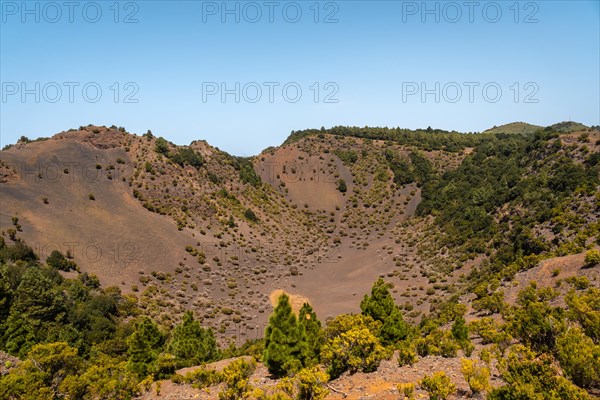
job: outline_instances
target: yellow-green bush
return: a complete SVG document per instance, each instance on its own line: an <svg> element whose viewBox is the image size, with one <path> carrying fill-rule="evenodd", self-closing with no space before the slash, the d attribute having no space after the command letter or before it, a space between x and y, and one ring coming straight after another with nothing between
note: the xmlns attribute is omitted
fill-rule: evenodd
<svg viewBox="0 0 600 400"><path fill-rule="evenodd" d="M499 369L505 385L491 390L488 395L488 400L525 399L542 400L568 399L573 400L589 400L590 396L561 375L551 355L543 353L538 355L525 346L518 344L510 348L505 358L501 359L499 363Z"/></svg>
<svg viewBox="0 0 600 400"><path fill-rule="evenodd" d="M557 356L561 366L567 375L574 383L583 388L600 387L600 346L594 344L592 340L583 333L581 329L575 327L568 330L562 334L557 338Z"/></svg>
<svg viewBox="0 0 600 400"><path fill-rule="evenodd" d="M219 392L219 400L236 400L246 397L253 390L249 382L249 378L256 366L256 362L253 360L247 361L244 359L237 359L224 368L220 375L221 375L221 379L225 384L225 386L221 392Z"/></svg>
<svg viewBox="0 0 600 400"><path fill-rule="evenodd" d="M377 338L376 334L381 324L370 317L362 315L340 315L329 323L325 331L326 342L321 352L322 361L329 368L329 372L332 377L336 377L347 370L353 373L360 371L365 372L371 372L376 370L381 362L388 354Z"/></svg>
<svg viewBox="0 0 600 400"><path fill-rule="evenodd" d="M461 369L463 376L467 382L472 393L475 394L485 391L489 390L490 386L489 380L491 375L489 368L478 364L477 361L468 359L461 359Z"/></svg>
<svg viewBox="0 0 600 400"><path fill-rule="evenodd" d="M398 347L398 363L400 367L405 366L403 365L408 365L412 366L417 360L417 355L413 344L409 341L402 342Z"/></svg>
<svg viewBox="0 0 600 400"><path fill-rule="evenodd" d="M414 399L414 395L415 385L414 383L401 383L397 385L397 388L401 395L405 399L411 400Z"/></svg>
<svg viewBox="0 0 600 400"><path fill-rule="evenodd" d="M439 371L430 376L424 376L420 383L421 387L428 392L431 400L445 400L456 391L456 385L449 379L443 371Z"/></svg>

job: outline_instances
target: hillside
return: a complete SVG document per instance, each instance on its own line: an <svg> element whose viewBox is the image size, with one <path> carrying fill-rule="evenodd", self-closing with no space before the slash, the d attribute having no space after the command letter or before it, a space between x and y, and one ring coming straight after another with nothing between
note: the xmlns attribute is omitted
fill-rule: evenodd
<svg viewBox="0 0 600 400"><path fill-rule="evenodd" d="M122 291L138 293L143 306L156 318L168 325L172 314L193 306L205 309L206 322L222 333L236 315L249 320L241 322L251 333L266 322L265 312L271 307L267 296L274 290L281 289L308 297L322 316L358 310L352 298L367 291L374 280L381 274L392 274L397 265L396 254L380 251L392 247L394 239L383 234L414 213L421 194L410 176L394 183L389 157L399 157L399 163L417 148L400 144L389 146L382 141L365 143L361 140L313 137L263 153L253 161L233 157L202 142L195 142L189 147L202 158L200 167L175 163L165 154L180 151L167 142L164 154L157 152L158 138L128 134L116 128L90 127L60 133L45 141L22 144L2 152L2 161L13 169L5 177L0 227L5 230L12 226L12 217L17 216L22 229L17 235L33 245L43 261L55 248L66 254L69 249L82 271L97 275L104 284L118 286ZM436 169L456 166L465 153L433 150L423 153ZM331 291L323 291L311 284L316 280L332 283ZM247 332L236 327L224 337ZM360 154L356 161L341 160L349 155ZM346 191L340 192L339 181L345 181ZM336 278L344 277L345 285L339 285ZM236 312L232 315L222 314L230 309Z"/></svg>
<svg viewBox="0 0 600 400"><path fill-rule="evenodd" d="M0 152L0 265L0 320L8 333L0 338L0 349L24 359L33 344L63 341L76 347L86 360L105 353L116 360L131 362L132 334L145 323L147 329L160 331L161 349L150 362L133 367L152 374L167 387L175 365L184 365L164 350L187 313L213 332L222 352L203 358L207 361L240 355L260 356L261 341L270 315L281 293L288 293L296 316L307 301L333 339L345 314L365 312L361 301L380 277L399 311L405 333L394 339L424 341L415 367L398 367L397 357L384 362L377 375L386 388L371 397L381 399L399 396L395 383L415 382L432 368L448 369L466 397L468 385L462 378L456 351L466 357L505 343L507 339L489 338L479 322L499 324L492 329L509 332L512 343L524 343L544 353L555 349L537 348L515 328L526 291L544 307L572 308L566 315L570 324L584 324L574 315L575 297L600 287L599 265L587 262L587 253L600 246L600 131L570 121L543 128L523 123L508 124L477 135L429 129L339 127L293 132L281 146L268 148L254 158L234 157L200 140L181 147L148 133L138 136L118 127L88 126L61 132L45 140L21 142ZM56 295L54 312L16 322L23 297L21 283L30 273L46 284L44 304ZM369 393L372 376L366 373L333 376L329 386L359 397ZM474 348L447 338L451 326L462 316L473 325L469 330ZM387 357L402 350L366 321L353 321L367 326L385 344ZM253 385L270 392L262 364L258 364ZM82 309L101 310L98 321L77 322ZM496 387L506 383L505 375L495 367L492 382ZM531 289L530 282L557 290L553 296ZM196 377L181 387L188 396L199 394L189 386ZM459 346L446 354L441 342ZM25 331L32 333L23 342L15 341ZM94 330L106 331L106 337L94 337ZM331 399L341 394L330 388Z"/></svg>

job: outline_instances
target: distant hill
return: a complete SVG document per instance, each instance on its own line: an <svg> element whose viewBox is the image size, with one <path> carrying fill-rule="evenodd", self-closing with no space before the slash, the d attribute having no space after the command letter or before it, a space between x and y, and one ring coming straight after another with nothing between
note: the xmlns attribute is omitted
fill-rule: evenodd
<svg viewBox="0 0 600 400"><path fill-rule="evenodd" d="M533 133L538 130L544 128L541 126L535 125L523 122L514 122L499 126L495 126L483 132L486 133L490 133L497 134L495 133L516 134L524 134Z"/></svg>
<svg viewBox="0 0 600 400"><path fill-rule="evenodd" d="M590 128L585 125L577 122L571 121L565 121L563 122L562 122L551 125L551 128L559 132L564 133L568 133L581 131L586 130Z"/></svg>
<svg viewBox="0 0 600 400"><path fill-rule="evenodd" d="M531 134L545 127L522 122L514 122L499 126L495 126L483 132L483 133L494 134L500 133L509 134ZM549 127L553 130L562 133L570 133L583 131L589 129L589 127L581 123L572 121L562 121L564 122L555 123Z"/></svg>

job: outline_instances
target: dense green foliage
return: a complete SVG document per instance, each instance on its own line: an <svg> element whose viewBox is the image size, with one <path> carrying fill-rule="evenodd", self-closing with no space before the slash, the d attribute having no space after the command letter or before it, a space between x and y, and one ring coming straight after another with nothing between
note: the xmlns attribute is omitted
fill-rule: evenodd
<svg viewBox="0 0 600 400"><path fill-rule="evenodd" d="M472 394L480 393L489 390L490 386L489 380L491 375L489 368L478 364L476 360L462 359L461 362L461 371L465 380L468 384Z"/></svg>
<svg viewBox="0 0 600 400"><path fill-rule="evenodd" d="M507 323L502 325L489 318L478 319L467 326L463 316L466 307L452 302L441 308L437 319L427 319L421 329L422 337L413 339L417 331L404 321L384 281L379 279L361 302L362 315L342 315L330 320L324 329L310 305L304 304L296 318L286 294L281 296L265 333L264 347L259 343L250 343L238 350L219 351L212 331L201 327L190 312L185 313L180 324L169 334L148 317L139 317L135 304L114 288L101 288L94 277L83 273L76 279L65 279L51 266L38 264L30 249L22 252L28 261L4 262L0 268L0 320L3 334L1 344L3 350L20 357L24 361L0 379L0 398L16 399L61 398L130 398L144 391L151 380L172 377L174 382L188 382L200 387L223 383L219 398L226 399L246 397L254 390L248 381L255 364L241 359L233 362L221 372L200 369L188 376L174 375L175 369L217 359L221 354L229 356L252 354L262 358L272 374L284 378L272 394L261 393L263 399L321 398L327 393L323 383L346 372L372 372L397 348L399 365L413 365L419 356L434 355L456 357L460 346L468 354L464 343L470 344L469 330L481 337L484 342L495 343L498 350L500 371L505 384L488 392L491 399L529 399L590 398L583 389L600 387L600 348L597 335L600 316L598 289L572 290L566 298L567 310L549 304L556 295L554 289L540 288L533 284L520 292L515 307L503 307L503 316ZM472 393L489 391L489 369L472 360L463 360L462 369ZM455 390L453 384L440 372L423 378L420 385L434 398L444 399ZM3 244L5 255L26 244L15 240L12 245ZM510 346L510 332L523 344ZM328 375L313 366L320 362L327 369ZM438 326L452 322L451 330Z"/></svg>
<svg viewBox="0 0 600 400"><path fill-rule="evenodd" d="M197 169L201 167L205 163L201 155L192 149L188 147L178 148L177 152L170 153L169 158L175 163L183 167L185 165L189 165Z"/></svg>
<svg viewBox="0 0 600 400"><path fill-rule="evenodd" d="M401 186L415 182L420 186L432 179L433 173L433 167L430 161L422 155L412 151L408 160L399 154L390 149L386 149L384 154L388 165L394 176L394 181L397 185Z"/></svg>
<svg viewBox="0 0 600 400"><path fill-rule="evenodd" d="M600 251L593 249L594 250L589 250L586 254L584 259L586 264L587 265L591 267L600 264Z"/></svg>
<svg viewBox="0 0 600 400"><path fill-rule="evenodd" d="M168 378L178 366L216 358L219 354L212 331L202 328L188 313L170 337L154 322L146 316L138 318L139 312L134 298L122 295L116 287L101 288L97 278L84 272L75 279L65 279L58 271L71 262L59 253L53 253L48 259L48 265L39 264L32 250L16 237L12 245L1 241L2 259L0 263L0 350L24 360L7 375L0 377L0 398L15 399L45 399L130 398L141 391L141 381L147 378ZM167 342L174 354L164 353Z"/></svg>
<svg viewBox="0 0 600 400"><path fill-rule="evenodd" d="M469 333L467 325L466 327L466 322L463 316L458 316L455 320L452 326L452 335L457 341L462 342L466 341L470 338L468 337Z"/></svg>
<svg viewBox="0 0 600 400"><path fill-rule="evenodd" d="M34 251L21 240L17 238L12 245L7 245L3 237L0 237L0 263L4 264L5 263L18 261L19 260L26 263L31 262L35 262L38 258Z"/></svg>
<svg viewBox="0 0 600 400"><path fill-rule="evenodd" d="M5 348L9 353L22 357L36 344L45 342L64 341L77 348L81 355L87 355L92 347L106 341L115 335L119 318L131 314L131 306L127 298L122 297L118 289L114 288L100 290L87 286L85 280L64 279L54 268L19 262L0 266L0 286L7 288L2 297L2 310L0 322L4 334L0 339L0 347Z"/></svg>
<svg viewBox="0 0 600 400"><path fill-rule="evenodd" d="M235 170L238 171L240 180L245 184L249 184L255 187L261 186L262 181L259 175L257 175L252 162L252 158L244 157L240 157L232 156L226 153L223 153L226 159L226 163L234 167Z"/></svg>
<svg viewBox="0 0 600 400"><path fill-rule="evenodd" d="M155 151L160 154L167 156L169 152L169 145L165 138L160 137L156 139L155 147Z"/></svg>
<svg viewBox="0 0 600 400"><path fill-rule="evenodd" d="M520 269L528 268L535 260L531 258L554 250L558 255L584 250L585 237L581 234L592 236L598 229L597 225L591 224L583 231L585 221L575 216L569 209L574 197L581 198L594 195L600 182L598 165L586 162L578 163L571 147L563 146L557 134L547 129L538 132L533 136L507 135L497 135L479 144L471 154L465 158L459 167L425 183L423 187L423 199L417 210L419 215L433 215L436 222L445 233L443 244L458 249L472 257L481 253L491 254L490 262L483 269L474 271L471 277L489 280L493 274L505 270L504 276L510 276ZM534 233L534 227L544 224L563 240L551 242ZM561 243L577 235L575 247L558 247Z"/></svg>
<svg viewBox="0 0 600 400"><path fill-rule="evenodd" d="M423 150L435 150L458 151L468 147L474 147L494 136L487 134L467 134L428 128L420 130L413 130L397 128L357 127L351 127L337 126L330 129L312 129L301 131L293 131L283 144L290 144L308 136L314 136L328 134L349 137L355 137L376 140L380 140L391 141L400 144L413 146Z"/></svg>
<svg viewBox="0 0 600 400"><path fill-rule="evenodd" d="M249 378L254 370L256 365L254 361L248 362L242 359L238 359L231 363L224 369L220 375L221 381L225 383L225 387L219 394L219 400L235 400L244 398L249 390Z"/></svg>
<svg viewBox="0 0 600 400"><path fill-rule="evenodd" d="M12 373L3 378L0 385L0 398L7 399L24 399L57 398L56 394L68 391L68 382L67 377L74 377L77 372L81 362L77 355L77 349L73 348L62 342L49 344L37 345L32 348L27 359Z"/></svg>
<svg viewBox="0 0 600 400"><path fill-rule="evenodd" d="M335 149L334 154L336 154L344 164L348 165L355 164L358 159L358 154L353 150L336 150Z"/></svg>
<svg viewBox="0 0 600 400"><path fill-rule="evenodd" d="M56 250L54 250L46 260L46 264L54 268L59 270L66 271L75 270L77 266L74 262L66 258L63 254Z"/></svg>
<svg viewBox="0 0 600 400"><path fill-rule="evenodd" d="M177 151L170 151L169 144L164 138L160 137L156 139L155 150L158 154L164 155L174 163L182 167L188 165L198 169L205 163L201 155L189 147L180 147L175 150Z"/></svg>
<svg viewBox="0 0 600 400"><path fill-rule="evenodd" d="M519 293L517 302L520 307L516 307L509 317L509 331L523 343L529 345L533 350L549 352L555 350L556 338L565 330L564 309L550 306L549 301L556 297L557 293L553 290L548 288L543 288L538 290L536 285L532 282L527 288Z"/></svg>
<svg viewBox="0 0 600 400"><path fill-rule="evenodd" d="M249 208L244 211L244 217L249 221L253 222L257 222L258 220L258 218L252 209Z"/></svg>

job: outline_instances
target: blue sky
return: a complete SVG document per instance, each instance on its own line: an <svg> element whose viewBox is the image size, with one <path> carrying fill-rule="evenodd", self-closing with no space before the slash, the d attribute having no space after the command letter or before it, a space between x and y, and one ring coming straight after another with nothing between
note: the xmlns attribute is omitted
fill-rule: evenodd
<svg viewBox="0 0 600 400"><path fill-rule="evenodd" d="M71 7L61 2L1 1L0 61L2 89L0 125L0 145L12 144L22 135L33 138L88 124L125 126L129 131L141 134L148 130L180 145L200 138L235 155L253 155L268 146L280 144L292 130L343 125L369 126L432 127L463 131L481 131L495 125L519 120L544 125L570 119L590 125L600 125L600 1L413 2L409 1L258 1L254 2L158 1L75 1Z"/></svg>

